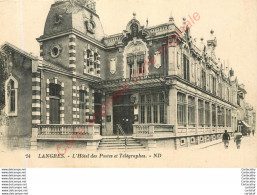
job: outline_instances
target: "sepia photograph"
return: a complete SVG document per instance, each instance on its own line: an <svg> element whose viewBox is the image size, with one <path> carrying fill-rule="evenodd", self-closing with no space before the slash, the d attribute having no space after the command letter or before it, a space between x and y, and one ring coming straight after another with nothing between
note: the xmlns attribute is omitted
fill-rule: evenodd
<svg viewBox="0 0 257 195"><path fill-rule="evenodd" d="M136 167L149 168L153 167L216 168L238 168L249 167L256 168L257 164L256 110L257 102L257 54L257 2L253 0L204 1L200 0L81 0L0 0L0 159L0 167L60 167L65 168L90 167Z"/></svg>

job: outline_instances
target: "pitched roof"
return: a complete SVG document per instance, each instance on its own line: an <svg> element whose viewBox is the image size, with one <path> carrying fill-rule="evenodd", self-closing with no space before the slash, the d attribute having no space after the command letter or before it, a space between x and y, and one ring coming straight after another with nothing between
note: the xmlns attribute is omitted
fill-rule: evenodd
<svg viewBox="0 0 257 195"><path fill-rule="evenodd" d="M32 60L37 60L38 58L37 56L33 56L33 55L27 52L26 52L23 50L19 48L8 42L5 42L2 46L1 44L0 50L3 50L7 47L22 55L23 56L28 58Z"/></svg>

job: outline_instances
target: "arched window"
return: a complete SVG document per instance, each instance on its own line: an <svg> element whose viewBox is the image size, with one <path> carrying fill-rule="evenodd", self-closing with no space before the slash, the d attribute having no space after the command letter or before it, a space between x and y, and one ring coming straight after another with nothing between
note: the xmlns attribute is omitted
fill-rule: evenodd
<svg viewBox="0 0 257 195"><path fill-rule="evenodd" d="M5 95L6 99L5 100L6 110L6 114L9 116L17 116L17 112L18 108L17 106L18 96L17 91L18 87L18 83L16 79L12 76L10 76L10 78L6 81L5 86Z"/></svg>
<svg viewBox="0 0 257 195"><path fill-rule="evenodd" d="M132 79L132 78L141 77L145 74L147 74L147 69L148 67L144 65L145 60L148 58L147 53L147 46L141 41L137 41L136 43L132 42L125 48L125 52L124 58L125 56L124 62L125 60L124 73L124 77Z"/></svg>

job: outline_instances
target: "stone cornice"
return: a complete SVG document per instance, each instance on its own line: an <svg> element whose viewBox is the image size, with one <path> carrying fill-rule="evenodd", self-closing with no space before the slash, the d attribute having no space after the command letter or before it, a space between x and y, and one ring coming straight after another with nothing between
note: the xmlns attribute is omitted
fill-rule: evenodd
<svg viewBox="0 0 257 195"><path fill-rule="evenodd" d="M166 78L167 82L169 80L173 81L171 80L176 80L180 82L197 90L201 92L214 98L223 102L232 106L233 107L237 107L236 105L232 103L217 96L213 94L212 93L205 90L197 86L196 85L189 82L183 79L178 76L174 75L170 76L167 76ZM173 82L172 81L170 85L177 85Z"/></svg>

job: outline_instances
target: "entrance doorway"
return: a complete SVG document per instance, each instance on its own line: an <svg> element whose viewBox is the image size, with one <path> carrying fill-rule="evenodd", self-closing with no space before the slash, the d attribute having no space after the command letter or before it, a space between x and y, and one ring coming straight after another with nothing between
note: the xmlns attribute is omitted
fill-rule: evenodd
<svg viewBox="0 0 257 195"><path fill-rule="evenodd" d="M120 124L127 136L128 135L132 135L133 133L134 115L134 105L130 103L130 95L126 95L128 96L122 96L120 100L114 103L113 108L113 133L116 134L117 134L117 124Z"/></svg>

